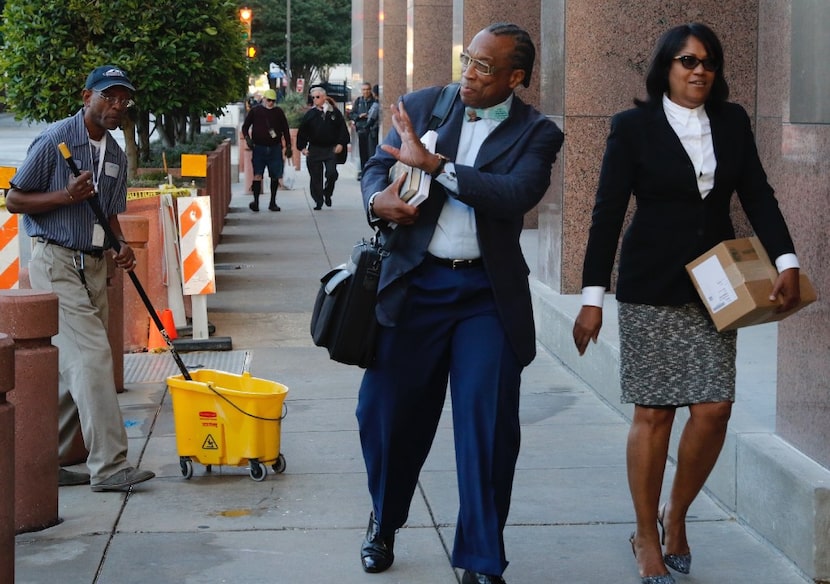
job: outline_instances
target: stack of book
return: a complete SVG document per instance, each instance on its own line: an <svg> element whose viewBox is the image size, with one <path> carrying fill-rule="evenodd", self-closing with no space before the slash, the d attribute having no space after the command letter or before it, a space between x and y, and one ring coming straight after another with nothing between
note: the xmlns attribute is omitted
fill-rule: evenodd
<svg viewBox="0 0 830 584"><path fill-rule="evenodd" d="M407 173L407 177L404 181L399 195L402 200L414 206L418 206L428 198L431 181L430 174L420 169L415 169L398 161L390 170L390 182L397 180L403 173ZM437 138L437 133L433 130L428 130L421 139L423 145L430 153L435 153Z"/></svg>

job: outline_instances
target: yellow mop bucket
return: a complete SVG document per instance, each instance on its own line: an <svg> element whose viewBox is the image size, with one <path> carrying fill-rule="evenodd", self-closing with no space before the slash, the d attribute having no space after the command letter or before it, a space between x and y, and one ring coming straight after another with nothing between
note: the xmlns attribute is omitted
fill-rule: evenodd
<svg viewBox="0 0 830 584"><path fill-rule="evenodd" d="M192 476L194 459L211 470L211 464L244 466L248 463L251 479L263 481L267 474L266 464L271 464L274 471L279 474L285 470L285 458L280 452L280 432L287 387L275 382L252 377L247 369L240 375L206 369L191 371L189 380L182 375L169 376L167 382L172 399L177 446L183 476L189 480Z"/></svg>

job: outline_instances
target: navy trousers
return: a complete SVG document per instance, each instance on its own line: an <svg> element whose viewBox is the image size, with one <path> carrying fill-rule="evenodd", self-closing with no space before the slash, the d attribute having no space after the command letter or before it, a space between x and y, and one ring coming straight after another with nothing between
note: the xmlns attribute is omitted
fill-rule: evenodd
<svg viewBox="0 0 830 584"><path fill-rule="evenodd" d="M453 566L499 576L507 566L502 535L509 511L513 478L520 445L519 392L522 367L509 344L494 304L489 280L483 268L450 269L427 260L413 273L407 301L396 327L381 327L376 363L365 372L359 393L357 416L373 507L382 535L390 535L405 523L421 470L433 441L445 401L448 380L451 394L457 478L460 502L452 560Z"/></svg>

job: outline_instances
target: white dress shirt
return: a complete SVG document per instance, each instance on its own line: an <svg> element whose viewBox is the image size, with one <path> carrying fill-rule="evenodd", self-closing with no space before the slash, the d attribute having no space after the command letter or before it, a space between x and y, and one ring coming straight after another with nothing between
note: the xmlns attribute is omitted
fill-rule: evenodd
<svg viewBox="0 0 830 584"><path fill-rule="evenodd" d="M437 257L453 259L474 259L480 257L474 211L471 207L452 197L447 197L428 248L428 252ZM466 166L473 166L482 144L489 135L503 120L491 118L484 114L478 121L472 122L465 120L462 125L455 163ZM435 179L446 189L457 194L459 191L454 162L447 162L442 173ZM510 109L512 102L512 93L505 101L486 110L497 110Z"/></svg>

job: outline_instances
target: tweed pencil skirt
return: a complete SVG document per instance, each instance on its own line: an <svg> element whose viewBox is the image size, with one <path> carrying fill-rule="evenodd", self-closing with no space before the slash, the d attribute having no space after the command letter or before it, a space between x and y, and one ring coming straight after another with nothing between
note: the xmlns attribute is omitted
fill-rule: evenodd
<svg viewBox="0 0 830 584"><path fill-rule="evenodd" d="M657 306L618 302L620 345L621 402L648 406L679 406L710 402L734 401L736 368L736 331L717 332L705 308L696 302L678 306Z"/></svg>

